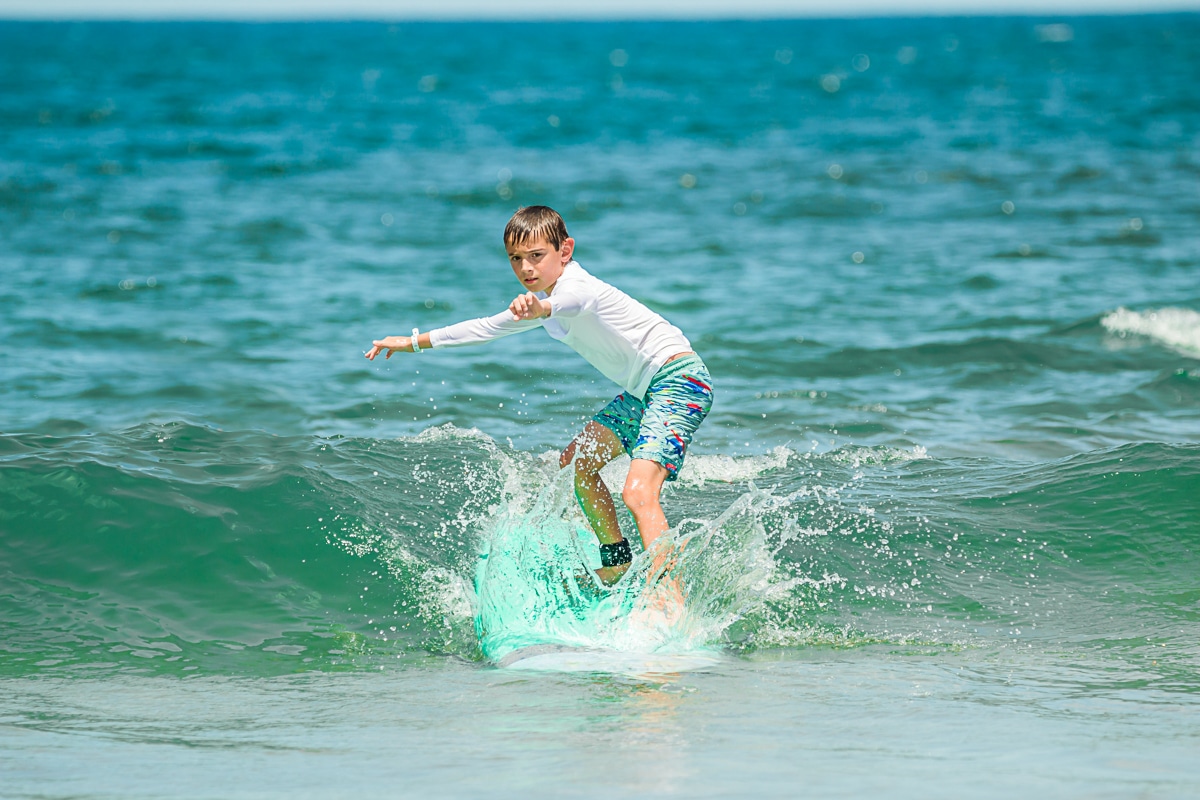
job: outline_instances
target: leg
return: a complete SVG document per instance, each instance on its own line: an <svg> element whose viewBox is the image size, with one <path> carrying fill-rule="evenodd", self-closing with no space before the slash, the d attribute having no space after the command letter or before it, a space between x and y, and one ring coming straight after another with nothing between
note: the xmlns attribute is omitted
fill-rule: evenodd
<svg viewBox="0 0 1200 800"><path fill-rule="evenodd" d="M671 609L676 616L683 605L683 596L678 580L666 574L669 559L674 555L671 547L652 549L669 527L660 500L662 486L668 475L667 467L651 459L635 458L632 463L621 497L634 515L646 551L652 554L653 560L650 569L649 576L658 594L657 605L664 610Z"/></svg>
<svg viewBox="0 0 1200 800"><path fill-rule="evenodd" d="M601 544L609 544L621 541L624 537L621 532L613 499L599 474L600 470L609 462L624 452L624 448L615 433L605 426L590 420L585 428L560 455L560 467L564 467L574 462L575 474L574 479L576 497L593 531ZM627 570L628 564L614 567L603 567L596 572L605 584L614 583Z"/></svg>
<svg viewBox="0 0 1200 800"><path fill-rule="evenodd" d="M632 462L621 497L634 516L645 549L649 551L654 541L668 530L668 524L660 502L661 489L668 475L667 467L651 459L635 458Z"/></svg>
<svg viewBox="0 0 1200 800"><path fill-rule="evenodd" d="M658 538L669 529L660 501L661 490L665 481L676 476L683 464L686 451L694 433L707 414L712 402L711 379L699 358L693 354L682 354L686 356L675 368L667 367L658 374L648 390L636 440L630 451L632 463L623 492L623 499L635 518L645 548L648 552Z"/></svg>

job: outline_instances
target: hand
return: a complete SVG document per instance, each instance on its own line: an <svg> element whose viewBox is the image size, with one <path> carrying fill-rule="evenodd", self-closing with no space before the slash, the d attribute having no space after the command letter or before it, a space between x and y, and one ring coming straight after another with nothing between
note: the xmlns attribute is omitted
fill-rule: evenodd
<svg viewBox="0 0 1200 800"><path fill-rule="evenodd" d="M515 321L539 319L550 315L551 307L548 301L540 300L531 291L516 297L510 305L509 309Z"/></svg>
<svg viewBox="0 0 1200 800"><path fill-rule="evenodd" d="M364 354L367 359L373 361L380 352L387 351L385 359L390 359L393 353L397 351L412 352L411 337L397 336L389 336L379 340L373 341L373 347Z"/></svg>

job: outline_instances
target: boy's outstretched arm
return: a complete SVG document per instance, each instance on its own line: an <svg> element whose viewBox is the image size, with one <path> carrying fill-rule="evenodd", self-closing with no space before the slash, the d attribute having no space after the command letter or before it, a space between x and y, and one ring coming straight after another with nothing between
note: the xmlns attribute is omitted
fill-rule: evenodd
<svg viewBox="0 0 1200 800"><path fill-rule="evenodd" d="M495 315L461 322L428 332L420 332L417 339L421 351L435 347L434 336L437 348L479 344L541 326L540 319L550 314L550 303L545 300L540 300L530 295L537 302L536 306L526 304L521 310L524 314L519 314L515 299L508 310ZM389 336L372 342L373 347L363 354L367 359L372 360L382 352L387 351L386 358L390 358L394 352L415 352L412 336Z"/></svg>
<svg viewBox="0 0 1200 800"><path fill-rule="evenodd" d="M378 354L386 350L385 359L390 359L393 353L398 351L405 352L415 352L411 336L387 336L382 339L373 341L373 347L364 354L368 360L374 360ZM432 347L429 333L421 333L417 338L418 345L423 349Z"/></svg>

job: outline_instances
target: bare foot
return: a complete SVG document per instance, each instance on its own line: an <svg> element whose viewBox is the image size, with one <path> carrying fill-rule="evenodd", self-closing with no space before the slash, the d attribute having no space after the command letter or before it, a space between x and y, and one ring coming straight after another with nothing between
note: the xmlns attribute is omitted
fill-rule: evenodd
<svg viewBox="0 0 1200 800"><path fill-rule="evenodd" d="M663 537L651 544L651 550L653 550L651 567L647 574L648 581L653 582L661 578L670 577L669 572L676 567L683 548L674 542Z"/></svg>
<svg viewBox="0 0 1200 800"><path fill-rule="evenodd" d="M596 575L605 586L610 586L618 582L628 569L630 564L626 563L621 565L600 568L595 571Z"/></svg>

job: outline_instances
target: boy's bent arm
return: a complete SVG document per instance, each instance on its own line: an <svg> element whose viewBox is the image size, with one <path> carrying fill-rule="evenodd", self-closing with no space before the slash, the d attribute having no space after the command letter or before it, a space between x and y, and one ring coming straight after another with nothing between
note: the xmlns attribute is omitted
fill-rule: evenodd
<svg viewBox="0 0 1200 800"><path fill-rule="evenodd" d="M564 318L577 316L595 305L595 297L579 291L578 287L561 287L557 287L552 295L545 300L547 316Z"/></svg>

